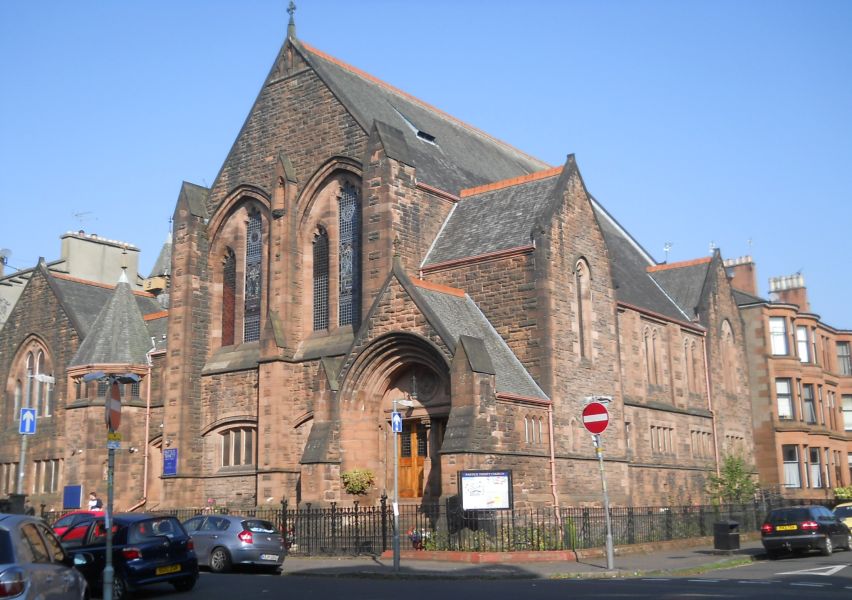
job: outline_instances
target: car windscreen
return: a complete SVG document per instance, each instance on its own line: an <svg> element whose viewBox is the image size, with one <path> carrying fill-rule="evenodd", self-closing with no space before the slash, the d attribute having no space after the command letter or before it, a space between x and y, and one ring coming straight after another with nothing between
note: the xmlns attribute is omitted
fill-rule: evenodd
<svg viewBox="0 0 852 600"><path fill-rule="evenodd" d="M243 529L257 533L276 533L275 527L271 522L263 520L253 519L247 519L242 522Z"/></svg>
<svg viewBox="0 0 852 600"><path fill-rule="evenodd" d="M793 523L812 519L809 509L803 508L792 508L790 509L784 509L771 512L767 520L771 523Z"/></svg>
<svg viewBox="0 0 852 600"><path fill-rule="evenodd" d="M843 519L847 518L852 517L852 506L841 506L834 509L834 515L839 518Z"/></svg>
<svg viewBox="0 0 852 600"><path fill-rule="evenodd" d="M132 544L148 542L159 536L165 536L170 538L187 536L185 531L178 520L173 517L158 517L133 523L129 526L128 533L128 543Z"/></svg>

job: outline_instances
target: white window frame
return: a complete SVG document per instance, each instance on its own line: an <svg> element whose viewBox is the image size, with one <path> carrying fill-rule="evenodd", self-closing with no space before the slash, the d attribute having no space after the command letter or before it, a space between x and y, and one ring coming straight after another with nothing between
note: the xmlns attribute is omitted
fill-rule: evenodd
<svg viewBox="0 0 852 600"><path fill-rule="evenodd" d="M789 354L787 334L786 321L785 317L770 317L769 321L770 339L771 351L773 355L782 356Z"/></svg>
<svg viewBox="0 0 852 600"><path fill-rule="evenodd" d="M788 488L801 488L801 474L799 468L799 450L797 445L782 445L782 458L784 466L784 485ZM791 448L794 452L789 454L786 451Z"/></svg>

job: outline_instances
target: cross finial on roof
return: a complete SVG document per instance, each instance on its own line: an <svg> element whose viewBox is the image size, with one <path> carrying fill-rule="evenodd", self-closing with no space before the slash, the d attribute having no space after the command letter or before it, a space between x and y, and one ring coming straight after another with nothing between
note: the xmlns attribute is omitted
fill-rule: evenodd
<svg viewBox="0 0 852 600"><path fill-rule="evenodd" d="M295 38L295 27L294 14L296 10L296 6L294 1L290 0L287 10L289 16L288 31L287 35L291 38Z"/></svg>

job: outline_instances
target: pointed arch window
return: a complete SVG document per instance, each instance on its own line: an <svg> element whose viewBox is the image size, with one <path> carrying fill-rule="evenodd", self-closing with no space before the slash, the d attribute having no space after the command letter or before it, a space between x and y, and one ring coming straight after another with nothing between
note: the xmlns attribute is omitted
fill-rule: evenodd
<svg viewBox="0 0 852 600"><path fill-rule="evenodd" d="M324 229L320 229L314 237L313 246L313 329L317 331L329 329L329 277L328 234Z"/></svg>
<svg viewBox="0 0 852 600"><path fill-rule="evenodd" d="M735 354L733 332L729 321L725 320L722 324L721 331L721 355L723 371L723 384L726 391L730 392L734 392L736 387L735 366Z"/></svg>
<svg viewBox="0 0 852 600"><path fill-rule="evenodd" d="M228 246L223 263L223 282L222 305L222 346L234 345L235 341L236 305L236 256L234 250Z"/></svg>
<svg viewBox="0 0 852 600"><path fill-rule="evenodd" d="M694 363L692 359L692 350L689 340L685 340L683 347L683 368L686 381L686 389L690 392L694 391L695 381Z"/></svg>
<svg viewBox="0 0 852 600"><path fill-rule="evenodd" d="M339 234L339 326L355 324L360 312L360 205L357 188L348 182L342 186L338 200Z"/></svg>
<svg viewBox="0 0 852 600"><path fill-rule="evenodd" d="M576 265L575 270L575 286L577 297L577 311L578 331L579 351L582 358L591 358L591 332L589 329L591 325L591 305L590 274L588 265L584 260L580 260Z"/></svg>
<svg viewBox="0 0 852 600"><path fill-rule="evenodd" d="M23 395L23 387L21 381L18 379L15 383L14 398L14 402L13 419L18 420L20 416L20 412Z"/></svg>
<svg viewBox="0 0 852 600"><path fill-rule="evenodd" d="M34 395L33 384L33 377L35 364L34 363L34 356L32 352L27 353L26 366L26 371L25 375L26 379L25 386L26 393L25 402L25 407L30 408L34 406L33 399Z"/></svg>
<svg viewBox="0 0 852 600"><path fill-rule="evenodd" d="M648 384L655 385L659 384L658 367L658 338L656 330L646 329L644 335L644 344L646 368L646 373Z"/></svg>
<svg viewBox="0 0 852 600"><path fill-rule="evenodd" d="M250 213L247 228L244 312L244 333L243 340L247 342L260 340L260 321L262 278L262 221L260 213L255 210Z"/></svg>

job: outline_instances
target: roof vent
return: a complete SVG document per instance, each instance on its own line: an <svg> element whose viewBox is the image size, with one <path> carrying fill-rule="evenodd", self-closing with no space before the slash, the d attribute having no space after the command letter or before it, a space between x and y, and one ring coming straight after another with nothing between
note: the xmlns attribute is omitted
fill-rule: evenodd
<svg viewBox="0 0 852 600"><path fill-rule="evenodd" d="M418 130L416 134L418 138L428 143L435 144L435 136L420 130Z"/></svg>
<svg viewBox="0 0 852 600"><path fill-rule="evenodd" d="M413 131L418 139L430 144L437 145L435 136L420 129L406 116L393 106L394 110L408 127L412 131Z"/></svg>

